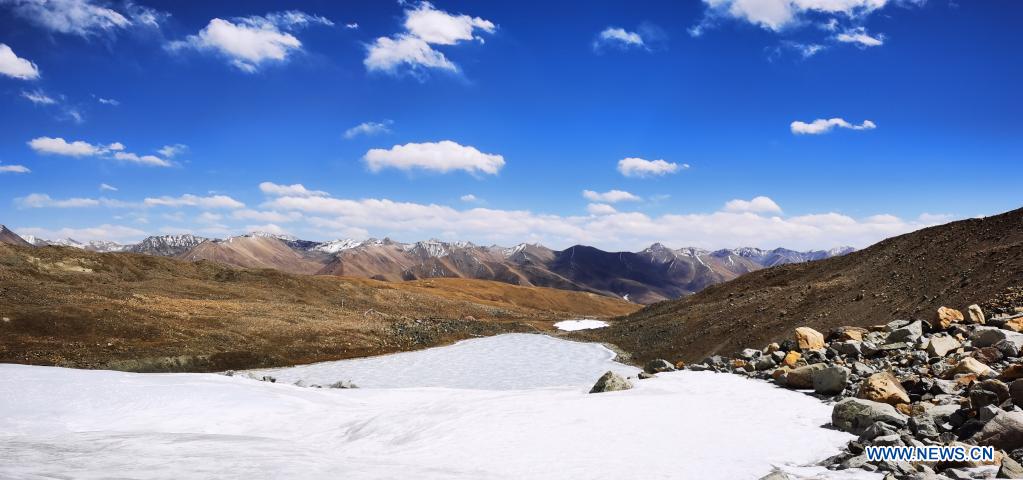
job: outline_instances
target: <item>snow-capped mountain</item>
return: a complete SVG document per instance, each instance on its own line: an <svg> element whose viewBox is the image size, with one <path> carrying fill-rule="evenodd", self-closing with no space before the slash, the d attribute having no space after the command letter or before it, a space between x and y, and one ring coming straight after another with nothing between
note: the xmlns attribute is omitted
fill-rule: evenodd
<svg viewBox="0 0 1023 480"><path fill-rule="evenodd" d="M186 252L209 239L204 237L195 236L190 234L179 234L177 235L170 235L152 236L148 237L139 243L132 246L130 252L161 256L176 256Z"/></svg>
<svg viewBox="0 0 1023 480"><path fill-rule="evenodd" d="M363 242L347 238L345 239L338 239L320 243L311 249L313 250L329 254L333 254L360 246Z"/></svg>

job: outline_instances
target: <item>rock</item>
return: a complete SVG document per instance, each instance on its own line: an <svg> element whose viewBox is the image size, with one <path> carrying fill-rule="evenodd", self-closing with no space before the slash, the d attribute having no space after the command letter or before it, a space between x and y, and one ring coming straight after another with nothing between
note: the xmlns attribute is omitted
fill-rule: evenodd
<svg viewBox="0 0 1023 480"><path fill-rule="evenodd" d="M947 329L954 323L961 323L964 319L963 314L958 310L942 306L937 311L935 315L930 322L932 330L938 331Z"/></svg>
<svg viewBox="0 0 1023 480"><path fill-rule="evenodd" d="M990 373L991 369L986 365L971 357L965 357L958 364L947 372L946 371L946 376L950 378L958 374L973 374L979 376L984 376Z"/></svg>
<svg viewBox="0 0 1023 480"><path fill-rule="evenodd" d="M875 369L861 362L855 362L852 366L853 373L857 375L864 376L869 375L875 373Z"/></svg>
<svg viewBox="0 0 1023 480"><path fill-rule="evenodd" d="M816 364L799 367L788 371L785 377L784 387L795 389L810 389L814 388L813 376L819 371L828 367L823 363Z"/></svg>
<svg viewBox="0 0 1023 480"><path fill-rule="evenodd" d="M633 385L627 379L612 371L608 371L598 379L592 388L589 393L600 393L627 390L633 388Z"/></svg>
<svg viewBox="0 0 1023 480"><path fill-rule="evenodd" d="M332 384L328 385L328 388L345 389L355 389L359 387L351 381L339 381Z"/></svg>
<svg viewBox="0 0 1023 480"><path fill-rule="evenodd" d="M748 348L741 351L738 356L743 359L748 360L754 360L758 358L762 355L762 351L750 348Z"/></svg>
<svg viewBox="0 0 1023 480"><path fill-rule="evenodd" d="M644 379L656 378L655 374L648 373L644 371L642 371L638 373L637 378L641 380Z"/></svg>
<svg viewBox="0 0 1023 480"><path fill-rule="evenodd" d="M870 376L862 383L856 396L859 398L894 405L910 402L910 397L897 378L891 372L880 372Z"/></svg>
<svg viewBox="0 0 1023 480"><path fill-rule="evenodd" d="M899 427L907 425L907 417L897 411L891 405L857 398L846 398L834 405L832 416L832 424L840 430L858 435L875 422L882 421Z"/></svg>
<svg viewBox="0 0 1023 480"><path fill-rule="evenodd" d="M851 341L847 341L837 342L832 344L832 348L841 355L856 358L860 357L862 353L861 348L862 342L849 340Z"/></svg>
<svg viewBox="0 0 1023 480"><path fill-rule="evenodd" d="M1008 456L1004 456L996 477L996 478L1009 479L1023 479L1023 466Z"/></svg>
<svg viewBox="0 0 1023 480"><path fill-rule="evenodd" d="M905 343L915 343L923 334L923 329L922 322L918 321L915 321L903 327L893 330L888 336L884 344Z"/></svg>
<svg viewBox="0 0 1023 480"><path fill-rule="evenodd" d="M781 363L786 366L791 368L795 368L798 361L801 357L801 353L795 351L791 351L787 353Z"/></svg>
<svg viewBox="0 0 1023 480"><path fill-rule="evenodd" d="M849 378L850 372L847 368L840 366L829 366L812 373L812 380L814 391L819 394L832 395L841 393L845 388Z"/></svg>
<svg viewBox="0 0 1023 480"><path fill-rule="evenodd" d="M1020 317L1012 319L1006 321L1003 328L1017 332L1023 332L1023 317Z"/></svg>
<svg viewBox="0 0 1023 480"><path fill-rule="evenodd" d="M780 350L781 348L779 344L775 342L771 342L766 348L766 352L767 354L771 354Z"/></svg>
<svg viewBox="0 0 1023 480"><path fill-rule="evenodd" d="M980 306L975 304L973 304L967 307L967 315L970 323L977 324L986 324L986 319L984 313Z"/></svg>
<svg viewBox="0 0 1023 480"><path fill-rule="evenodd" d="M990 347L984 347L975 349L970 356L985 364L992 364L1000 361L1004 357L1003 352L992 346Z"/></svg>
<svg viewBox="0 0 1023 480"><path fill-rule="evenodd" d="M1023 379L1019 379L1012 381L1009 385L1010 396L1014 404L1018 406L1023 406Z"/></svg>
<svg viewBox="0 0 1023 480"><path fill-rule="evenodd" d="M675 367L671 363L666 360L662 359L656 359L648 362L644 367L644 371L647 373L655 374L657 373L675 371Z"/></svg>
<svg viewBox="0 0 1023 480"><path fill-rule="evenodd" d="M812 350L823 349L825 346L824 337L820 332L808 327L799 327L795 329L795 340L799 349L802 350Z"/></svg>
<svg viewBox="0 0 1023 480"><path fill-rule="evenodd" d="M777 470L772 472L767 475L760 478L759 480L791 480L790 476L783 472Z"/></svg>
<svg viewBox="0 0 1023 480"><path fill-rule="evenodd" d="M993 346L1003 340L1011 343L1018 349L1023 348L1023 333L1019 333L994 327L976 327L973 334L970 336L970 340L974 347L982 347Z"/></svg>
<svg viewBox="0 0 1023 480"><path fill-rule="evenodd" d="M945 357L949 353L961 347L962 345L959 341L952 337L944 334L937 334L930 337L926 350L927 354L932 357Z"/></svg>
<svg viewBox="0 0 1023 480"><path fill-rule="evenodd" d="M777 365L775 361L770 355L764 356L757 360L754 366L755 370L760 371L767 370L773 368Z"/></svg>
<svg viewBox="0 0 1023 480"><path fill-rule="evenodd" d="M1011 450L1018 448L1023 447L1023 412L1019 411L1000 413L985 424L983 428L973 438L979 445L991 445L998 449Z"/></svg>
<svg viewBox="0 0 1023 480"><path fill-rule="evenodd" d="M830 333L829 338L838 341L856 341L858 342L863 340L863 335L867 333L869 330L858 327L844 326L833 329Z"/></svg>
<svg viewBox="0 0 1023 480"><path fill-rule="evenodd" d="M1001 373L998 378L1003 381L1008 382L1018 379L1023 378L1023 365L1019 364L1013 364L1005 368Z"/></svg>

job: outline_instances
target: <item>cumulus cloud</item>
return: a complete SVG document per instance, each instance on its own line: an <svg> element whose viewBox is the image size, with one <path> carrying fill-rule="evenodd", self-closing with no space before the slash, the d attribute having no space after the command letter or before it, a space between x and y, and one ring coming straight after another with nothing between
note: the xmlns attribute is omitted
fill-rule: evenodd
<svg viewBox="0 0 1023 480"><path fill-rule="evenodd" d="M101 183L99 187L100 192L101 191L118 191L118 188L115 187L111 185L105 183Z"/></svg>
<svg viewBox="0 0 1023 480"><path fill-rule="evenodd" d="M638 201L642 199L640 197L629 192L620 190L612 190L605 192L598 192L591 190L584 190L582 193L583 197L593 202L612 203L627 201Z"/></svg>
<svg viewBox="0 0 1023 480"><path fill-rule="evenodd" d="M11 48L7 44L0 43L0 74L13 78L25 80L33 80L39 78L40 74L38 67L33 62L17 56Z"/></svg>
<svg viewBox="0 0 1023 480"><path fill-rule="evenodd" d="M181 154L187 151L188 149L187 145L181 144L175 144L171 145L165 145L156 151L167 158L172 158Z"/></svg>
<svg viewBox="0 0 1023 480"><path fill-rule="evenodd" d="M616 27L608 27L598 34L593 46L594 50L600 50L601 47L608 46L625 49L634 48L643 48L646 46L643 38L639 33L628 31L622 28Z"/></svg>
<svg viewBox="0 0 1023 480"><path fill-rule="evenodd" d="M724 211L729 212L775 213L782 213L782 208L770 198L765 196L757 196L750 200L734 199L725 203Z"/></svg>
<svg viewBox="0 0 1023 480"><path fill-rule="evenodd" d="M280 223L293 222L302 219L302 214L294 211L285 213L274 211L263 211L250 209L234 210L231 216L236 219L252 220L262 222Z"/></svg>
<svg viewBox="0 0 1023 480"><path fill-rule="evenodd" d="M20 208L70 208L93 207L98 206L102 203L97 199L85 198L72 198L60 200L51 198L49 195L34 193L14 200Z"/></svg>
<svg viewBox="0 0 1023 480"><path fill-rule="evenodd" d="M301 184L283 185L270 182L261 182L258 187L264 194L276 196L326 196L327 192L315 190L309 190Z"/></svg>
<svg viewBox="0 0 1023 480"><path fill-rule="evenodd" d="M815 135L829 132L836 127L855 130L871 130L876 128L876 124L869 120L865 120L859 125L852 124L841 118L833 118L829 119L817 119L810 123L799 121L793 121L790 125L791 133L798 135Z"/></svg>
<svg viewBox="0 0 1023 480"><path fill-rule="evenodd" d="M627 177L640 177L661 176L674 173L689 168L688 164L679 164L672 162L668 162L662 159L652 160L646 160L641 158L629 157L619 161L617 168L620 173Z"/></svg>
<svg viewBox="0 0 1023 480"><path fill-rule="evenodd" d="M800 21L805 14L812 12L822 14L843 16L849 18L866 15L884 7L890 1L886 0L703 0L707 7L706 16L701 26L708 26L717 18L732 18L750 23L772 31L780 31ZM692 33L699 35L703 29L698 27Z"/></svg>
<svg viewBox="0 0 1023 480"><path fill-rule="evenodd" d="M603 203L592 203L587 205L587 210L590 214L597 215L608 215L617 213L617 210L611 205Z"/></svg>
<svg viewBox="0 0 1023 480"><path fill-rule="evenodd" d="M258 16L242 17L229 20L214 17L199 33L168 44L168 50L179 51L187 49L214 52L229 60L232 65L246 73L254 73L266 64L283 62L292 54L302 50L302 42L292 33L311 25L334 25L331 21L323 17L306 14L298 11L287 11Z"/></svg>
<svg viewBox="0 0 1023 480"><path fill-rule="evenodd" d="M96 5L88 0L0 0L0 4L8 4L17 15L37 25L50 31L59 33L86 36L127 28L132 25L132 21L124 15L112 9Z"/></svg>
<svg viewBox="0 0 1023 480"><path fill-rule="evenodd" d="M391 131L389 127L393 122L390 120L385 120L382 122L364 122L348 129L344 133L344 138L348 139L352 139L359 136L372 136L382 134L390 133Z"/></svg>
<svg viewBox="0 0 1023 480"><path fill-rule="evenodd" d="M395 74L405 70L417 72L423 69L437 69L457 72L459 68L442 53L434 49L433 45L451 46L462 42L476 40L483 44L484 40L477 32L493 33L497 28L491 21L462 14L453 14L437 9L429 2L423 2L405 11L404 31L389 37L380 37L367 46L367 55L363 62L367 70Z"/></svg>
<svg viewBox="0 0 1023 480"><path fill-rule="evenodd" d="M173 164L165 159L152 155L140 155L125 151L125 146L119 142L115 142L108 145L100 145L82 141L75 141L69 142L60 137L39 137L29 141L28 145L38 153L76 157L94 157L150 166L169 167Z"/></svg>
<svg viewBox="0 0 1023 480"><path fill-rule="evenodd" d="M470 203L474 203L479 201L478 197L473 194L466 194L459 197L462 202Z"/></svg>
<svg viewBox="0 0 1023 480"><path fill-rule="evenodd" d="M52 105L57 103L57 100L51 97L41 90L38 89L33 91L22 91L21 96L35 104L40 105Z"/></svg>
<svg viewBox="0 0 1023 480"><path fill-rule="evenodd" d="M30 169L22 165L13 164L11 165L6 165L0 164L0 174L5 173L30 173L31 171Z"/></svg>
<svg viewBox="0 0 1023 480"><path fill-rule="evenodd" d="M113 106L119 106L120 104L119 100L109 98L97 97L96 96L96 100L101 104Z"/></svg>
<svg viewBox="0 0 1023 480"><path fill-rule="evenodd" d="M835 37L839 42L848 43L854 43L863 48L879 46L883 45L884 35L879 35L873 36L868 33L864 27L858 27L853 29L847 30L839 34Z"/></svg>
<svg viewBox="0 0 1023 480"><path fill-rule="evenodd" d="M144 198L143 205L148 206L183 207L195 207L209 209L236 209L245 207L245 204L225 195L198 196L190 194L186 194L178 197L163 196L154 198Z"/></svg>
<svg viewBox="0 0 1023 480"><path fill-rule="evenodd" d="M19 235L26 236L30 235L48 239L71 238L81 241L100 240L107 240L128 243L138 241L146 236L146 232L135 228L119 225L104 224L95 227L50 229L37 227L31 227L17 228L16 231Z"/></svg>
<svg viewBox="0 0 1023 480"><path fill-rule="evenodd" d="M456 170L463 170L470 173L479 173L496 175L505 163L502 155L484 153L471 146L464 146L449 140L437 142L413 143L394 146L390 149L370 149L363 158L370 171L377 172L385 168L393 168L404 170L420 169L445 173Z"/></svg>

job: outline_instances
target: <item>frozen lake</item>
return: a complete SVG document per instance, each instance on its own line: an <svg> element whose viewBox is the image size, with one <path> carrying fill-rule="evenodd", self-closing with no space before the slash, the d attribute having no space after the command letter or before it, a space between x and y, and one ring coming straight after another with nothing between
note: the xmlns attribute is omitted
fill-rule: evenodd
<svg viewBox="0 0 1023 480"><path fill-rule="evenodd" d="M274 370L279 379L333 382L340 373L374 389L318 389L212 374L139 374L0 364L0 478L269 479L273 478L426 479L702 478L755 480L777 466L806 478L881 478L864 472L831 472L807 466L837 452L853 436L819 427L829 421L831 409L811 397L733 375L678 371L638 382L633 390L599 394L585 393L598 375L610 367L632 372L631 367L613 364L609 351L598 345L576 343L539 335L502 335L419 352Z"/></svg>

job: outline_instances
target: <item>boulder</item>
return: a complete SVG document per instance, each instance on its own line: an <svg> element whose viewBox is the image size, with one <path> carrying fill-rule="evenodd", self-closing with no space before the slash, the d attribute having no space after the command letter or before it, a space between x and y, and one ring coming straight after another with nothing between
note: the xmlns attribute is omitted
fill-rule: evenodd
<svg viewBox="0 0 1023 480"><path fill-rule="evenodd" d="M931 357L945 357L948 353L956 350L963 345L953 337L943 334L938 334L930 337L926 350L927 354Z"/></svg>
<svg viewBox="0 0 1023 480"><path fill-rule="evenodd" d="M967 309L967 316L969 320L969 323L978 324L986 324L986 319L984 313L980 306L975 304L971 304Z"/></svg>
<svg viewBox="0 0 1023 480"><path fill-rule="evenodd" d="M996 448L1008 451L1023 447L1023 412L1019 411L1013 411L999 414L985 424L984 426L973 438L979 445L990 445Z"/></svg>
<svg viewBox="0 0 1023 480"><path fill-rule="evenodd" d="M816 393L827 395L832 395L841 393L845 388L849 379L850 373L849 369L841 366L835 366L833 365L813 372L812 377L813 388Z"/></svg>
<svg viewBox="0 0 1023 480"><path fill-rule="evenodd" d="M589 393L599 393L626 390L633 388L633 385L627 379L612 371L608 371L598 379L592 388Z"/></svg>
<svg viewBox="0 0 1023 480"><path fill-rule="evenodd" d="M835 404L832 414L832 424L840 430L858 435L877 421L882 421L898 427L906 426L908 417L898 412L891 405L857 398L847 398Z"/></svg>
<svg viewBox="0 0 1023 480"><path fill-rule="evenodd" d="M799 349L802 350L812 350L823 349L825 346L824 337L820 332L808 327L799 327L795 329L795 340Z"/></svg>
<svg viewBox="0 0 1023 480"><path fill-rule="evenodd" d="M904 343L915 343L923 334L923 329L922 322L918 321L909 323L908 325L896 329L891 332L886 339L885 344Z"/></svg>
<svg viewBox="0 0 1023 480"><path fill-rule="evenodd" d="M1022 378L1023 378L1023 365L1019 364L1012 364L1005 368L999 376L998 378L1003 381L1008 382Z"/></svg>
<svg viewBox="0 0 1023 480"><path fill-rule="evenodd" d="M656 359L650 361L644 366L644 370L646 373L655 374L657 373L675 371L676 369L672 364L666 360L662 359Z"/></svg>
<svg viewBox="0 0 1023 480"><path fill-rule="evenodd" d="M856 341L858 342L863 340L863 337L869 330L859 327L843 326L831 330L829 338L836 341Z"/></svg>
<svg viewBox="0 0 1023 480"><path fill-rule="evenodd" d="M798 361L802 357L801 353L794 351L789 351L782 360L782 364L786 366L794 369Z"/></svg>
<svg viewBox="0 0 1023 480"><path fill-rule="evenodd" d="M1009 392L1014 404L1018 406L1023 406L1023 379L1018 379L1013 381L1009 385Z"/></svg>
<svg viewBox="0 0 1023 480"><path fill-rule="evenodd" d="M984 376L990 373L991 369L986 365L971 357L965 357L954 367L947 372L946 371L946 376L950 378L959 374L972 374L978 376Z"/></svg>
<svg viewBox="0 0 1023 480"><path fill-rule="evenodd" d="M1019 317L1015 318L1005 321L1003 328L1016 332L1023 332L1023 317Z"/></svg>
<svg viewBox="0 0 1023 480"><path fill-rule="evenodd" d="M899 381L891 372L882 372L873 374L862 383L856 396L859 398L893 405L909 403L910 399L908 394Z"/></svg>
<svg viewBox="0 0 1023 480"><path fill-rule="evenodd" d="M772 472L765 476L759 478L759 480L791 480L790 476L783 472L777 470Z"/></svg>
<svg viewBox="0 0 1023 480"><path fill-rule="evenodd" d="M814 388L813 376L819 371L828 367L827 364L821 363L814 364L800 367L791 370L787 372L783 386L794 389L810 389Z"/></svg>
<svg viewBox="0 0 1023 480"><path fill-rule="evenodd" d="M849 340L849 341L836 342L832 344L832 348L841 355L848 357L859 358L862 354L861 348L862 342Z"/></svg>
<svg viewBox="0 0 1023 480"><path fill-rule="evenodd" d="M1023 333L1019 333L994 327L976 327L970 339L974 347L982 347L993 346L1004 340L1014 345L1018 351L1023 345Z"/></svg>
<svg viewBox="0 0 1023 480"><path fill-rule="evenodd" d="M935 315L930 322L932 330L945 330L955 323L961 323L964 319L963 314L958 310L942 306L937 311Z"/></svg>
<svg viewBox="0 0 1023 480"><path fill-rule="evenodd" d="M1023 479L1023 466L1008 456L1003 456L1001 464L996 476L996 478L1005 479Z"/></svg>

